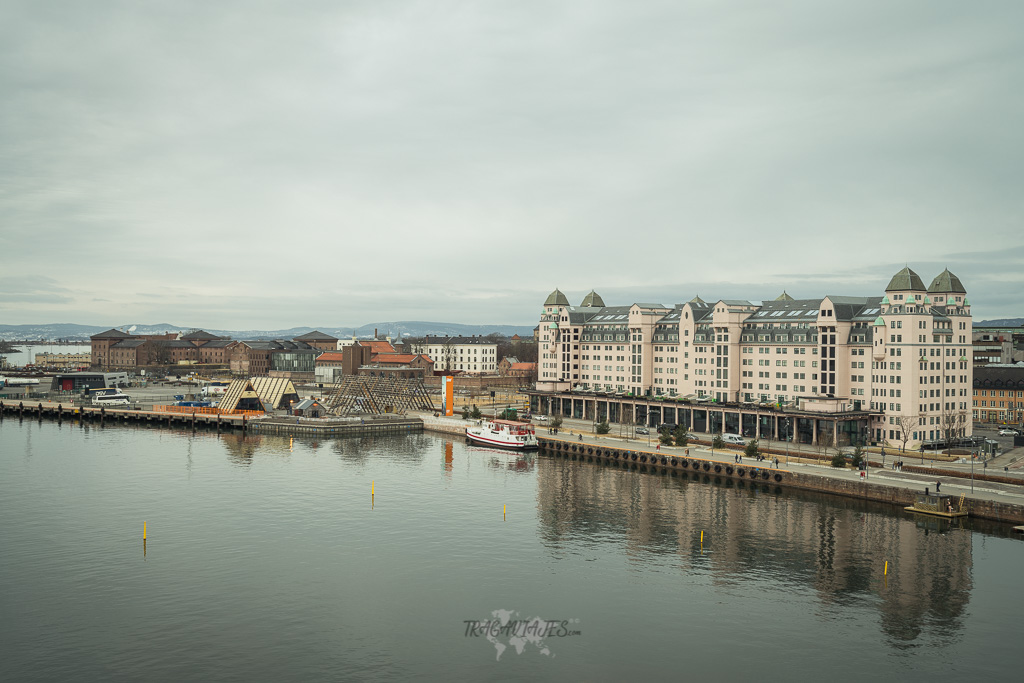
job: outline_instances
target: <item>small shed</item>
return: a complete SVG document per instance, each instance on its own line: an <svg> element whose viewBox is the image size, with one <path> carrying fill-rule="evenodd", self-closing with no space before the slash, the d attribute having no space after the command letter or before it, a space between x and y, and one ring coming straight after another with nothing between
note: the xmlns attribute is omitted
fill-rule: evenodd
<svg viewBox="0 0 1024 683"><path fill-rule="evenodd" d="M325 417L327 413L326 407L317 400L311 398L302 400L292 406L292 412L294 416L317 418Z"/></svg>

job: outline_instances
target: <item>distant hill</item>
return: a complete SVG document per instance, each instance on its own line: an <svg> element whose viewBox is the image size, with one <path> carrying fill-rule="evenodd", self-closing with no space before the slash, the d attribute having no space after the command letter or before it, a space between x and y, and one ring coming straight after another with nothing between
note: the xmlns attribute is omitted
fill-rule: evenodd
<svg viewBox="0 0 1024 683"><path fill-rule="evenodd" d="M354 334L358 338L369 338L376 332L381 336L396 338L411 336L464 336L498 334L506 336L517 334L524 337L532 337L533 326L497 325L475 325L440 322L408 321L389 321L368 324L357 327L300 327L272 330L226 330L203 328L209 333L234 339L292 339L315 329L340 339L349 338ZM68 323L56 323L41 325L0 325L0 339L13 340L58 340L87 341L90 336L108 330L112 327L135 334L162 334L168 332L185 332L196 328L167 323L157 324L127 324L111 326L93 326Z"/></svg>
<svg viewBox="0 0 1024 683"><path fill-rule="evenodd" d="M1024 318L1011 318L1007 319L997 319L973 323L975 327L1017 327L1024 326Z"/></svg>

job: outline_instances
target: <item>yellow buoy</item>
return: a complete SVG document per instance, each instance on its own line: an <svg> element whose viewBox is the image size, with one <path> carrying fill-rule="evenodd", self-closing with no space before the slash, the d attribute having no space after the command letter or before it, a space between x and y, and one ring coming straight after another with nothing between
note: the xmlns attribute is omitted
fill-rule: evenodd
<svg viewBox="0 0 1024 683"><path fill-rule="evenodd" d="M887 576L888 570L888 563L886 560L884 570L884 576Z"/></svg>
<svg viewBox="0 0 1024 683"><path fill-rule="evenodd" d="M146 540L147 538L147 526L145 520L144 522L143 539Z"/></svg>
<svg viewBox="0 0 1024 683"><path fill-rule="evenodd" d="M503 505L503 519L507 518L506 517L507 507L507 505Z"/></svg>

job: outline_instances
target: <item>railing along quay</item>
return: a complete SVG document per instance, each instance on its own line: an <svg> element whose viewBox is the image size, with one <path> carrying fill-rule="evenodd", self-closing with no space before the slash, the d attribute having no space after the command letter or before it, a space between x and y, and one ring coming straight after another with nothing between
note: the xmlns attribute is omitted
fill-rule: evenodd
<svg viewBox="0 0 1024 683"><path fill-rule="evenodd" d="M765 485L783 485L796 474L785 468L775 468L769 460L759 463L730 463L691 455L687 452L680 454L600 445L538 436L539 449L541 453L574 460L605 463L644 472L663 473L691 473L699 475L716 476L748 481L752 484Z"/></svg>
<svg viewBox="0 0 1024 683"><path fill-rule="evenodd" d="M253 433L296 436L374 436L392 434L402 434L423 431L423 421L417 418L375 419L361 419L343 418L339 419L321 418L268 417L248 422L248 430Z"/></svg>

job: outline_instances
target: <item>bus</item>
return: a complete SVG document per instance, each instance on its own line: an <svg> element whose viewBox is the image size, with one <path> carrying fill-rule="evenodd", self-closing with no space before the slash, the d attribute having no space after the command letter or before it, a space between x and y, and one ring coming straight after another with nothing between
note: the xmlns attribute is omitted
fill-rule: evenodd
<svg viewBox="0 0 1024 683"><path fill-rule="evenodd" d="M93 406L130 406L131 402L130 397L116 388L96 388L87 390L87 393Z"/></svg>

